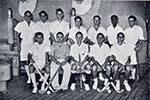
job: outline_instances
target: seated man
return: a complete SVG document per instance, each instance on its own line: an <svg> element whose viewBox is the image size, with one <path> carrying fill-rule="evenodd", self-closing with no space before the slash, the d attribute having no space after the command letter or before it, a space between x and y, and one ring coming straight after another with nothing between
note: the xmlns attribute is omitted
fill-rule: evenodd
<svg viewBox="0 0 150 100"><path fill-rule="evenodd" d="M82 78L81 72L82 73L84 66L89 57L88 56L88 45L84 44L83 41L83 34L81 32L77 32L75 36L76 42L75 40L75 45L74 43L70 49L70 55L72 59L72 61L76 62L74 63L76 64L73 63L72 66L77 66L78 69L80 69L80 72L79 72ZM84 85L86 90L89 90L88 81L86 84L86 81ZM71 89L74 90L75 88L75 84L74 82L71 86ZM82 83L82 80L81 81Z"/></svg>
<svg viewBox="0 0 150 100"><path fill-rule="evenodd" d="M130 73L130 65L129 67L131 60L131 55L132 57L131 51L125 43L124 41L125 39L125 35L121 32L120 31L117 35L117 44L113 45L111 49L112 59L113 57L114 62L113 69L114 67L114 72L116 76L116 86L118 89L119 91L120 89L120 82L119 78L120 74L120 71L125 68L125 79L123 83L124 84L127 91L131 91L131 87L129 85L127 80L128 80Z"/></svg>
<svg viewBox="0 0 150 100"><path fill-rule="evenodd" d="M96 37L97 43L92 46L91 45L91 50L90 54L92 59L92 64L96 67L97 65L98 70L99 76L98 76L101 81L104 81L104 79L102 75L102 71L101 66L104 67L104 64L105 60L108 56L110 52L110 49L108 45L104 43L105 39L104 35L102 33L98 33ZM98 78L94 79L95 84L97 84L97 85L93 85L93 89L96 89L97 87L98 83L98 79L96 79Z"/></svg>
<svg viewBox="0 0 150 100"><path fill-rule="evenodd" d="M34 37L35 41L31 47L30 49L29 47L29 58L30 62L29 71L30 75L33 85L34 88L33 89L32 93L37 93L38 88L37 87L35 75L35 69L39 69L41 72L41 70L45 70L45 72L44 76L45 80L47 80L49 76L50 71L48 70L50 70L48 60L48 55L50 51L50 46L45 46L43 43L44 37L43 33L39 32L37 32ZM41 88L41 90L44 90L46 81L43 81Z"/></svg>
<svg viewBox="0 0 150 100"><path fill-rule="evenodd" d="M70 77L71 71L71 67L68 63L70 49L69 49L68 45L63 42L64 38L64 34L62 32L58 32L56 35L56 43L55 41L51 47L52 51L50 57L52 59L51 66L51 76L52 76L56 73L57 69L62 68L63 70L63 76L61 85L59 85L58 78L58 72L56 75L52 83L52 87L53 85L54 89L59 90L66 90L68 89L68 85Z"/></svg>

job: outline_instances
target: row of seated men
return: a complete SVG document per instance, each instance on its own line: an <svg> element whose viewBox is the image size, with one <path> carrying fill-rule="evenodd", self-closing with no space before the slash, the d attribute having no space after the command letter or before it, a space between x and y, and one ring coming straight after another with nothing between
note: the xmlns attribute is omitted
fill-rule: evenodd
<svg viewBox="0 0 150 100"><path fill-rule="evenodd" d="M104 81L104 85L108 83L111 76L113 77L116 82L116 86L117 90L120 90L120 72L124 69L126 78L125 76L124 84L127 91L129 91L132 89L128 83L128 79L130 75L132 79L135 79L136 66L137 62L136 57L136 51L140 50L142 43L144 39L143 32L142 28L136 24L136 17L132 15L128 18L129 23L129 27L125 31L118 25L119 21L118 16L114 15L111 16L111 20L112 24L106 30L100 26L101 22L101 18L98 14L93 17L93 25L88 31L83 26L82 18L79 16L75 16L74 21L74 25L70 28L69 23L63 20L64 16L64 11L60 8L56 10L56 16L57 20L50 23L48 20L48 14L44 11L39 12L40 21L35 23L32 21L33 17L31 11L26 11L24 14L24 18L25 20L21 22L16 25L15 30L18 34L21 44L20 55L21 65L24 66L28 77L27 83L33 82L33 93L37 93L38 89L36 84L35 69L40 74L42 83L41 87L41 91L45 91L45 84L50 85L47 82L47 78L52 79L52 85L55 90L67 90L69 81L72 81L71 88L74 91L76 82L75 78L81 67L82 71L81 72L85 73L85 83L84 81L85 90L90 90L89 83L89 75L93 72L94 80L93 89L97 89L98 83L98 79ZM63 69L63 76L61 85L58 84L58 72L59 67ZM44 70L45 74L42 78L41 70ZM108 91L110 91L108 86Z"/></svg>

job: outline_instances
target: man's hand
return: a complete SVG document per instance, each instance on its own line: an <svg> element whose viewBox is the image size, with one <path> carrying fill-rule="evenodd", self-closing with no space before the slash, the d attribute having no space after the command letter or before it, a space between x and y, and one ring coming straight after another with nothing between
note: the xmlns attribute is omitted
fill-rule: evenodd
<svg viewBox="0 0 150 100"><path fill-rule="evenodd" d="M129 65L131 62L131 56L128 56L128 59L126 63L125 64L125 65Z"/></svg>

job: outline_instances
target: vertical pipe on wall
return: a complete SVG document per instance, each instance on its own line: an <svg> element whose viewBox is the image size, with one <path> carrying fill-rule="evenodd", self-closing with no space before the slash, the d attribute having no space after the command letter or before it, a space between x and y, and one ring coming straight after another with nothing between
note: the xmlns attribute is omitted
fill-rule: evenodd
<svg viewBox="0 0 150 100"><path fill-rule="evenodd" d="M7 25L8 35L8 44L13 44L14 42L13 29L13 13L11 8L9 8L8 11Z"/></svg>

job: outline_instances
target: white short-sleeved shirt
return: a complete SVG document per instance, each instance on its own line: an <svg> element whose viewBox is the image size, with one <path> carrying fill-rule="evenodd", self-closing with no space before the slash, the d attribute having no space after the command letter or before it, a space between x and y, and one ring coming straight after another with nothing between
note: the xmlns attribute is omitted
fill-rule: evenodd
<svg viewBox="0 0 150 100"><path fill-rule="evenodd" d="M50 31L51 27L50 25L51 25L49 21L46 21L44 24L42 21L38 21L37 23L36 21L36 31L34 32L42 32L44 35L44 43L49 45L50 44L49 37L50 39L50 35L51 29Z"/></svg>
<svg viewBox="0 0 150 100"><path fill-rule="evenodd" d="M132 28L130 27L129 27L125 29L126 43L130 46L136 47L135 46L136 42L140 39L140 40L144 40L144 37L143 30L140 26L136 25L135 24Z"/></svg>
<svg viewBox="0 0 150 100"><path fill-rule="evenodd" d="M114 28L112 25L107 28L107 33L108 41L112 44L116 44L117 42L117 35L119 32L123 32L123 29L118 25Z"/></svg>
<svg viewBox="0 0 150 100"><path fill-rule="evenodd" d="M87 45L83 43L79 46L80 45L76 45L78 44L76 43L72 45L70 49L70 55L74 57L78 62L79 60L79 53L81 57L81 61L85 60L84 59L88 54L88 46Z"/></svg>
<svg viewBox="0 0 150 100"><path fill-rule="evenodd" d="M69 38L71 38L75 41L76 41L75 37L77 32L81 32L83 34L83 38L87 37L87 32L86 27L85 29L82 25L79 30L76 26L75 26L71 28L69 32Z"/></svg>
<svg viewBox="0 0 150 100"><path fill-rule="evenodd" d="M51 51L49 46L47 46L44 44L39 45L38 43L35 43L30 46L32 47L30 47L28 52L32 54L33 56L32 57L35 62L34 64L40 69L42 69L43 68L45 64L45 59L46 61L45 57L46 59L46 52L50 53L50 51Z"/></svg>
<svg viewBox="0 0 150 100"><path fill-rule="evenodd" d="M97 43L92 46L91 47L90 56L92 56L102 65L103 65L106 59L110 54L110 48L108 47L109 46L103 43L101 47L99 47L99 45Z"/></svg>
<svg viewBox="0 0 150 100"><path fill-rule="evenodd" d="M22 39L22 44L26 43L24 44L29 43L29 40L31 42L32 41L33 43L33 39L35 28L35 24L32 20L29 26L26 21L21 21L23 22L19 22L14 29L16 31L19 33L21 33L21 35L20 35Z"/></svg>
<svg viewBox="0 0 150 100"><path fill-rule="evenodd" d="M35 24L32 20L29 26L26 21L21 21L23 22L19 22L14 29L16 31L21 34L20 37L22 38L21 45L21 50L20 55L21 59L20 57L21 61L26 60L27 60L27 56L28 52L27 51L29 47L33 42L34 32L36 28L35 29Z"/></svg>
<svg viewBox="0 0 150 100"><path fill-rule="evenodd" d="M55 37L57 33L60 32L62 32L65 36L69 31L69 27L70 29L69 24L69 23L63 20L60 22L58 20L51 22L51 31L54 35Z"/></svg>
<svg viewBox="0 0 150 100"><path fill-rule="evenodd" d="M124 43L121 45L120 46L117 42L116 44L112 46L111 51L111 55L114 55L116 57L117 61L118 61L122 64L124 65L127 61L128 60L128 56L132 56L132 54L127 44L125 43Z"/></svg>
<svg viewBox="0 0 150 100"><path fill-rule="evenodd" d="M97 39L96 38L98 33L102 33L105 37L106 35L106 31L103 27L99 27L97 31L93 26L88 30L88 35L89 39L95 43L97 43Z"/></svg>

